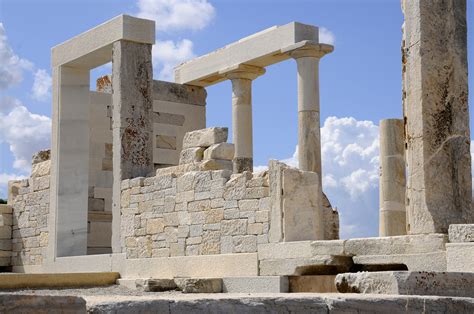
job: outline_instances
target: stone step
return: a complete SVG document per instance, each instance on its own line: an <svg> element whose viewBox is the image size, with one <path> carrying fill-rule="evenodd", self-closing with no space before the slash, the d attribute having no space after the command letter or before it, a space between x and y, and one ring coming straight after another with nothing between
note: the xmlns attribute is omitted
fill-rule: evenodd
<svg viewBox="0 0 474 314"><path fill-rule="evenodd" d="M336 283L337 291L343 293L383 294L408 295L422 295L441 296L464 297L474 297L474 273L438 272L428 272L398 271L392 272L365 272L338 274L336 277Z"/></svg>
<svg viewBox="0 0 474 314"><path fill-rule="evenodd" d="M353 265L352 258L343 256L319 255L306 258L302 258L265 260L261 260L259 264L259 274L262 276L290 276L313 275L333 275L350 271Z"/></svg>
<svg viewBox="0 0 474 314"><path fill-rule="evenodd" d="M70 288L85 287L106 286L115 284L120 275L118 272L92 272L88 273L44 273L40 274L10 273L0 273L0 289L14 289L37 288Z"/></svg>
<svg viewBox="0 0 474 314"><path fill-rule="evenodd" d="M474 224L453 224L449 226L449 241L452 242L474 242Z"/></svg>
<svg viewBox="0 0 474 314"><path fill-rule="evenodd" d="M288 283L288 278L284 276L251 276L247 277L227 277L223 278L223 292L230 293L278 293L289 292Z"/></svg>

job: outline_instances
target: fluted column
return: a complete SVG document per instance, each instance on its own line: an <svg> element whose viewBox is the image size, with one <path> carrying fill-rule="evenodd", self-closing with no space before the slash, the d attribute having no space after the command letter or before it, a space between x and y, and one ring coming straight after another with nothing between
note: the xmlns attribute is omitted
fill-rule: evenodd
<svg viewBox="0 0 474 314"><path fill-rule="evenodd" d="M233 173L239 173L246 171L253 171L253 146L252 123L252 80L265 73L265 69L259 67L246 65L240 65L225 74L227 78L231 80L232 84L232 119L233 141L235 148L235 153L233 161Z"/></svg>

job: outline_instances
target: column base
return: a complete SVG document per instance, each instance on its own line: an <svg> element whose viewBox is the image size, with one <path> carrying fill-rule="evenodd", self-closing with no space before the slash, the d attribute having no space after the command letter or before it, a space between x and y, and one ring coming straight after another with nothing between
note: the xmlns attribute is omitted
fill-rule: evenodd
<svg viewBox="0 0 474 314"><path fill-rule="evenodd" d="M235 157L233 160L233 172L236 173L241 173L245 171L248 171L253 172L253 158L245 157Z"/></svg>

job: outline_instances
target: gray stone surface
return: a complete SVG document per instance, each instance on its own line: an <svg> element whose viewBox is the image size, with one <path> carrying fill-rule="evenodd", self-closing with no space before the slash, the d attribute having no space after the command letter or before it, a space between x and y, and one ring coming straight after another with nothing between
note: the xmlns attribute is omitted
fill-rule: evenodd
<svg viewBox="0 0 474 314"><path fill-rule="evenodd" d="M313 294L261 294L257 295L241 294L176 295L153 297L86 297L89 313L127 313L131 310L138 313L276 313L407 313L472 313L474 309L474 302L472 298L460 298L423 296L365 295Z"/></svg>
<svg viewBox="0 0 474 314"><path fill-rule="evenodd" d="M179 289L184 293L218 293L222 292L223 288L223 282L221 278L175 278L174 281Z"/></svg>
<svg viewBox="0 0 474 314"><path fill-rule="evenodd" d="M248 171L252 172L253 170L253 158L245 157L235 157L232 162L233 162L233 172L236 173L243 173L244 171Z"/></svg>
<svg viewBox="0 0 474 314"><path fill-rule="evenodd" d="M472 194L470 140L468 100L467 33L466 8L466 0L427 1L421 0L403 0L402 5L405 17L404 38L402 44L404 89L403 98L404 116L406 120L407 164L407 234L436 233L447 233L449 224L473 222L473 212L471 208Z"/></svg>
<svg viewBox="0 0 474 314"><path fill-rule="evenodd" d="M289 292L288 287L288 278L284 276L257 276L253 277L229 277L223 278L223 292L228 293L274 293Z"/></svg>
<svg viewBox="0 0 474 314"><path fill-rule="evenodd" d="M412 254L403 254L381 255L362 255L353 257L353 261L356 266L360 265L364 269L377 270L404 270L400 267L406 266L406 269L413 271L436 271L441 272L447 270L447 253L444 251L437 251L439 252Z"/></svg>
<svg viewBox="0 0 474 314"><path fill-rule="evenodd" d="M0 312L3 313L54 313L86 313L86 302L83 298L76 296L50 296L22 295L14 295L7 293L0 293Z"/></svg>
<svg viewBox="0 0 474 314"><path fill-rule="evenodd" d="M337 208L333 208L329 200L324 192L322 194L322 215L324 231L324 235L323 240L335 240L339 239L339 214Z"/></svg>
<svg viewBox="0 0 474 314"><path fill-rule="evenodd" d="M388 271L386 272L365 272L338 274L336 277L336 285L338 292L347 293L386 294L415 295L429 295L442 296L465 297L474 297L474 273L434 272Z"/></svg>
<svg viewBox="0 0 474 314"><path fill-rule="evenodd" d="M449 241L452 242L474 242L474 224L455 224L449 226Z"/></svg>
<svg viewBox="0 0 474 314"><path fill-rule="evenodd" d="M228 133L228 129L219 127L211 127L213 128L208 128L194 131L186 133L183 139L183 149L187 148L196 147L202 147L206 148L214 144L227 142Z"/></svg>

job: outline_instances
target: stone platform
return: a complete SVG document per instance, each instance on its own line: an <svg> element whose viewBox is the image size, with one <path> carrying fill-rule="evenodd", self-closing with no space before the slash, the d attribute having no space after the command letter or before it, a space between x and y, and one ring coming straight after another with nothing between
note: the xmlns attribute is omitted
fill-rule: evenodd
<svg viewBox="0 0 474 314"><path fill-rule="evenodd" d="M71 288L82 287L103 286L114 285L120 274L116 272L94 272L92 273L54 273L32 274L6 273L0 273L0 289L12 289L35 288Z"/></svg>

